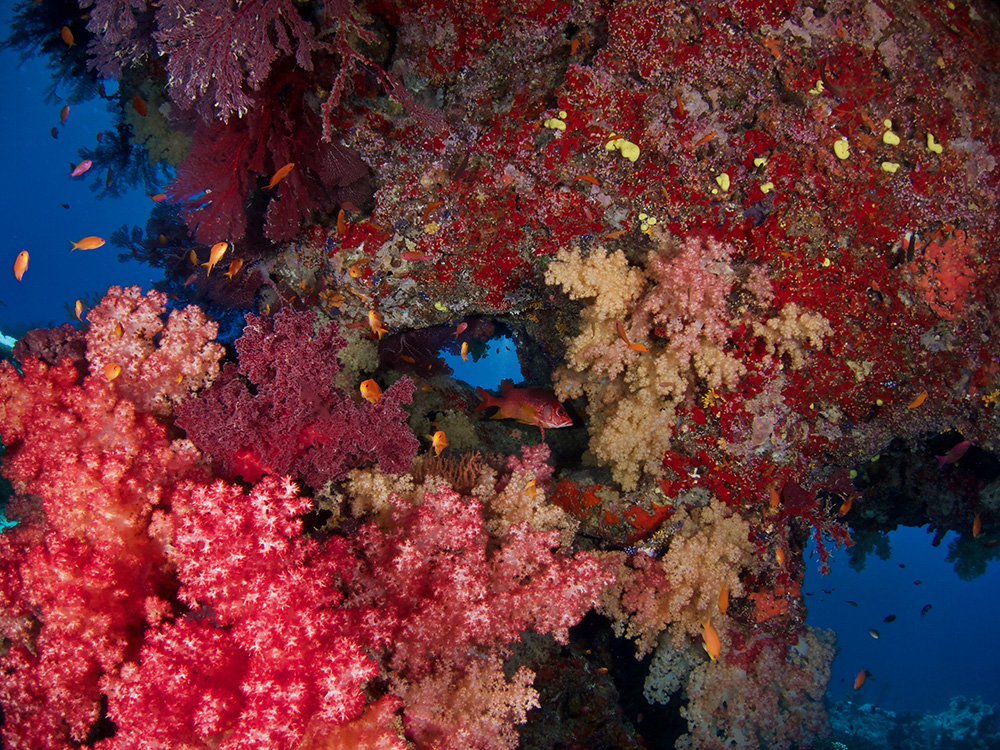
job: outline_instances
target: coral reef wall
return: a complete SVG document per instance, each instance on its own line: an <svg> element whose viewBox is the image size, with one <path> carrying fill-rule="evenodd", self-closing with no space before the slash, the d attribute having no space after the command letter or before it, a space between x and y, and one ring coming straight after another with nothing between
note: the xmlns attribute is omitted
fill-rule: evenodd
<svg viewBox="0 0 1000 750"><path fill-rule="evenodd" d="M1000 403L997 160L1000 156L1000 18L988 3L529 0L333 1L42 0L17 5L14 45L46 55L79 96L101 94L119 117L117 151L177 165L145 228L119 233L120 246L165 272L155 292L113 288L75 324L25 336L0 371L0 434L13 528L0 533L0 730L9 748L510 748L524 746L805 748L829 733L823 698L835 639L805 625L803 550L812 538L825 567L829 545L908 522L962 533L956 553L970 574L998 555ZM439 351L481 360L499 332L516 338L526 382L490 398L453 378ZM625 705L628 668L611 656L614 633L650 661L643 705L677 721L666 733ZM931 480L940 491L917 504L902 502L901 476Z"/></svg>

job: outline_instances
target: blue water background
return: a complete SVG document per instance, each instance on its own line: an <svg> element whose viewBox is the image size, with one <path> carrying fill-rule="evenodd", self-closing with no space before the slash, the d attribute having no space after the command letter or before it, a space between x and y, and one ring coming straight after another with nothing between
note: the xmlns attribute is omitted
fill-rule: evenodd
<svg viewBox="0 0 1000 750"><path fill-rule="evenodd" d="M954 532L949 532L939 547L931 546L932 535L924 529L907 527L888 534L892 557L885 561L870 553L860 574L848 566L848 553L841 549L831 555L831 573L823 577L818 571L818 557L809 558L803 590L809 610L807 621L814 626L835 628L840 651L835 659L827 695L834 700L845 697L860 703L873 703L892 711L944 711L951 695L980 696L989 703L1000 704L1000 650L997 643L1000 619L1000 567L990 564L985 574L971 581L963 581L945 560ZM860 690L853 690L854 679L862 668L872 673ZM869 628L880 632L877 640L869 636ZM890 613L898 617L893 623L883 621ZM925 616L920 611L927 603L933 606Z"/></svg>
<svg viewBox="0 0 1000 750"><path fill-rule="evenodd" d="M139 284L147 291L153 280L161 278L160 271L135 262L119 263L116 256L122 251L109 243L97 250L70 252L70 242L92 234L109 240L112 232L125 224L144 227L153 203L140 189L119 200L100 200L88 188L98 174L102 180L105 172L92 170L79 178L70 178L71 165L79 162L78 148L96 146L96 134L111 127L112 119L101 99L72 105L66 124L60 126L60 111L65 101L45 102L52 81L44 59L32 58L22 63L16 51L4 50L0 52L0 194L0 214L4 240L0 244L0 332L19 335L28 329L71 321L74 300L102 293L111 285ZM14 279L13 264L21 249L30 252L29 266L21 284ZM7 37L14 0L0 0L0 36ZM60 136L53 140L50 130L57 126Z"/></svg>

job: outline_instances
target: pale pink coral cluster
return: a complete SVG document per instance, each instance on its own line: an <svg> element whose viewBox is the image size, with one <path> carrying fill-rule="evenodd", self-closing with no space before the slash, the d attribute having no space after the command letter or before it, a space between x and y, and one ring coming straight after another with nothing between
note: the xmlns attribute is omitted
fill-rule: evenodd
<svg viewBox="0 0 1000 750"><path fill-rule="evenodd" d="M113 285L98 305L87 313L87 358L94 373L104 373L105 366L121 368L113 380L115 390L133 403L138 410L164 416L171 414L173 405L191 393L211 385L219 371L218 363L224 349L214 341L219 325L208 318L200 308L192 305L180 310L172 310L165 325L162 319L167 300L166 295L154 290L144 296L137 285L124 289Z"/></svg>
<svg viewBox="0 0 1000 750"><path fill-rule="evenodd" d="M580 315L577 334L567 345L566 364L555 372L556 393L562 400L586 395L590 409L591 449L600 461L609 465L616 480L627 490L636 488L641 477L661 476L663 456L671 448L678 408L694 396L696 388L736 388L748 367L731 345L735 334L743 324L763 338L771 356L789 356L793 369L805 363L804 344L817 349L832 330L822 316L801 311L790 303L764 325L752 319L751 304L730 310L729 300L738 289L758 309L767 309L774 297L768 281L757 268L734 269L734 248L705 232L677 240L657 231L652 233L657 243L640 267L631 265L621 251L611 252L598 248L585 257L579 250L562 250L546 272L546 282L560 285L572 298L590 300Z"/></svg>

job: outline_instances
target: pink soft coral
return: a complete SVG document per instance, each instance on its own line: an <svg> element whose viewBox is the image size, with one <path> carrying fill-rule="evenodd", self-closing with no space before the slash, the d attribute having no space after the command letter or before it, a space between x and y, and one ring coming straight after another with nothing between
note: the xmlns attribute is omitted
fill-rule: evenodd
<svg viewBox="0 0 1000 750"><path fill-rule="evenodd" d="M190 393L210 385L219 371L218 361L224 349L213 341L219 326L207 317L201 309L192 305L171 312L165 326L162 317L166 309L167 296L155 290L144 296L138 286L123 288L113 285L97 306L88 312L87 358L94 373L101 374L105 365L117 365L122 369L114 381L113 390L133 403L138 410L164 416L170 414L174 404Z"/></svg>
<svg viewBox="0 0 1000 750"><path fill-rule="evenodd" d="M478 648L501 649L518 638L524 629L551 634L560 642L567 642L569 628L597 603L600 591L613 579L590 554L580 552L570 556L554 551L558 545L558 532L530 531L525 523L512 526L498 548L489 553L480 505L476 499L466 499L443 486L427 494L419 507L393 495L393 527L385 532L372 523L363 527L358 536L364 562L355 584L354 604L380 604L384 618L373 627L374 640L390 650L392 669L411 678L427 674L434 664L464 666Z"/></svg>
<svg viewBox="0 0 1000 750"><path fill-rule="evenodd" d="M170 443L164 426L149 415L137 413L132 402L118 398L104 375L86 376L80 384L78 371L69 358L54 368L27 357L20 376L8 362L0 363L0 432L5 442L4 472L20 496L15 505L20 526L5 535L0 552L6 571L2 584L0 620L12 641L0 667L0 698L6 717L4 739L12 746L42 748L66 746L67 736L81 743L98 717L100 674L115 672L126 654L141 639L142 603L147 597L169 595L170 585L160 548L145 534L152 509L165 498L179 478L200 476L196 451L187 443Z"/></svg>

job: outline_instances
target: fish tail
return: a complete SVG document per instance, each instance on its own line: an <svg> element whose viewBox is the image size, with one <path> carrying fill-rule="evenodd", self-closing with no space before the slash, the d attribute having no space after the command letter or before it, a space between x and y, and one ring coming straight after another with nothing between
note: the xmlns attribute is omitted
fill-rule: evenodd
<svg viewBox="0 0 1000 750"><path fill-rule="evenodd" d="M494 397L481 387L476 387L477 394L482 400L473 412L478 414L491 406L495 405Z"/></svg>

